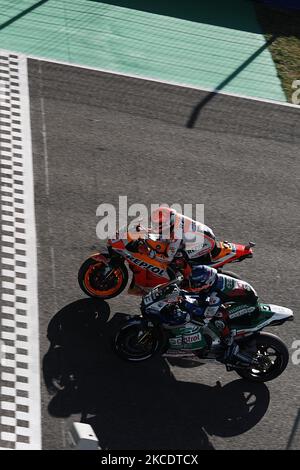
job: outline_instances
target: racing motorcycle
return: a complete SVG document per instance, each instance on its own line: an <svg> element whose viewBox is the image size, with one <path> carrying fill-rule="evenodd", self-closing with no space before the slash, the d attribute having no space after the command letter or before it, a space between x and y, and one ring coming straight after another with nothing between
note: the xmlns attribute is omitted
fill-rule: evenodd
<svg viewBox="0 0 300 470"><path fill-rule="evenodd" d="M128 270L125 264L126 261L133 275L130 287L138 286L142 293L158 285L167 283L176 277L176 273L181 273L187 280L191 271L191 260L187 258L184 251L178 251L172 263L163 262L151 257L151 252L163 253L166 247L166 243L162 242L156 235L138 225L130 230L127 226L125 231L119 233L116 239L108 239L107 244L107 252L96 253L89 257L81 266L78 273L78 281L81 288L88 296L109 299L117 296L124 290L128 282ZM240 261L253 256L252 248L256 245L250 241L248 245L231 243L224 241L217 241L212 254L201 264L206 264L216 268L220 272L239 278L235 273L220 270L226 264Z"/></svg>
<svg viewBox="0 0 300 470"><path fill-rule="evenodd" d="M122 358L132 362L143 361L159 354L169 358L179 357L182 361L201 363L217 363L226 365L227 371L236 371L241 377L254 382L265 382L275 379L285 370L289 360L289 353L287 347L281 339L273 334L261 331L266 327L277 326L293 319L293 311L287 308L271 304L259 304L256 314L251 315L250 319L235 318L228 321L224 312L234 306L232 302L224 305L224 310L219 313L219 317L209 322L203 316L194 315L186 318L184 325L178 325L166 322L166 315L174 318L178 312L184 310L186 305L199 305L199 297L178 288L178 278L164 285L158 286L142 297L141 306L141 315L129 317L116 334L114 340L114 350ZM226 361L226 353L228 347L221 342L218 322L226 322L231 334L239 349L233 361Z"/></svg>

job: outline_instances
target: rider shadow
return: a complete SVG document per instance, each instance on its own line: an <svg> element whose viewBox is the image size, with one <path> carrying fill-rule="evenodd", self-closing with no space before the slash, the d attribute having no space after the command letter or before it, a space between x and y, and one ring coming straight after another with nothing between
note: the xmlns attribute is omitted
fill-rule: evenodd
<svg viewBox="0 0 300 470"><path fill-rule="evenodd" d="M48 338L51 344L43 362L44 379L48 390L56 393L48 405L49 413L55 417L67 417L75 413L81 413L83 421L91 424L97 436L101 449L214 449L207 435L227 437L241 434L252 428L261 420L268 408L269 402L269 391L265 385L252 383L239 379L228 384L223 387L219 384L213 387L201 384L179 381L175 379L166 360L161 356L142 363L128 363L118 358L112 350L112 337L127 317L123 314L116 314L108 323L109 307L106 302L92 299L83 299L65 307L53 317L48 326ZM64 389L53 388L53 379L66 385Z"/></svg>

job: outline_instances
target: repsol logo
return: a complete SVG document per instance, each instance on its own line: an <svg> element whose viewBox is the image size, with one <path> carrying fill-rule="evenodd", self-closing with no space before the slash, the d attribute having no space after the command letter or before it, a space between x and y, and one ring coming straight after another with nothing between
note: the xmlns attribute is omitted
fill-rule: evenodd
<svg viewBox="0 0 300 470"><path fill-rule="evenodd" d="M125 256L128 261L133 263L142 268L142 269L146 269L157 275L162 276L165 274L165 270L160 268L156 266L154 266L146 262L132 256L133 255L126 254Z"/></svg>

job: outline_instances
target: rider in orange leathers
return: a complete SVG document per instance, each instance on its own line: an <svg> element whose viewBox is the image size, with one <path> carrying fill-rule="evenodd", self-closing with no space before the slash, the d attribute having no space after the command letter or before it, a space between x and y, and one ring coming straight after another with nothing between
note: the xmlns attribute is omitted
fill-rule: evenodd
<svg viewBox="0 0 300 470"><path fill-rule="evenodd" d="M166 263L170 265L176 258L179 263L179 257L186 257L190 265L196 265L207 264L211 259L211 255L216 245L214 232L208 226L183 215L174 210L167 207L161 206L152 212L151 217L151 233L156 235L157 239L153 240L149 238L140 242L137 246L137 250L141 253L145 253L150 257ZM136 286L128 289L128 293L140 295L141 289Z"/></svg>
<svg viewBox="0 0 300 470"><path fill-rule="evenodd" d="M159 239L164 243L164 252L158 253L153 250L152 256L170 262L174 259L179 250L185 254L193 264L206 264L204 261L211 260L210 255L215 246L215 236L212 230L204 224L183 215L172 209L165 207L160 207L153 211L151 217L153 232L158 234Z"/></svg>

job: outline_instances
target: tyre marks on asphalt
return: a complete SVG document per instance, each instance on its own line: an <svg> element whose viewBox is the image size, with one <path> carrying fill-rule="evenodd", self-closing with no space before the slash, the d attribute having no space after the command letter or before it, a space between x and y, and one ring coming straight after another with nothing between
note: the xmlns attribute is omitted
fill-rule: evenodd
<svg viewBox="0 0 300 470"><path fill-rule="evenodd" d="M1 347L0 434L0 448L5 449L41 449L40 392L37 281L36 244L33 187L33 181L29 100L27 77L27 59L23 56L0 51L0 143L1 177Z"/></svg>

